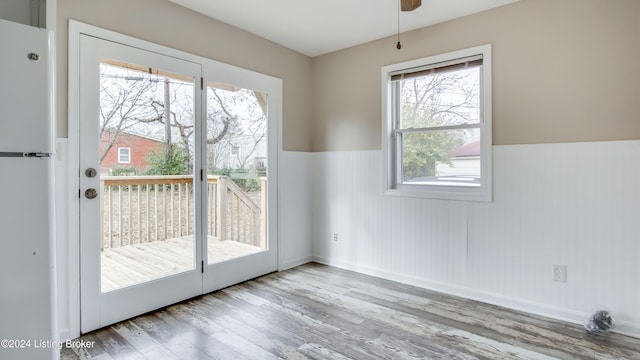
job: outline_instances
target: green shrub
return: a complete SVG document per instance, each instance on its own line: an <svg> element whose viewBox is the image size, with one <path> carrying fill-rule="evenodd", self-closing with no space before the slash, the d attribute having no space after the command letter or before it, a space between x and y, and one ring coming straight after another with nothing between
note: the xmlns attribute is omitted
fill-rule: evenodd
<svg viewBox="0 0 640 360"><path fill-rule="evenodd" d="M111 175L114 176L126 176L135 175L136 171L135 167L131 165L131 166L124 167L120 166L114 166L111 170Z"/></svg>
<svg viewBox="0 0 640 360"><path fill-rule="evenodd" d="M164 149L163 147L159 147L149 152L145 158L147 162L148 166L145 172L146 175L181 175L189 172L185 168L185 164L188 164L188 155L182 148L172 144L169 156L165 156Z"/></svg>

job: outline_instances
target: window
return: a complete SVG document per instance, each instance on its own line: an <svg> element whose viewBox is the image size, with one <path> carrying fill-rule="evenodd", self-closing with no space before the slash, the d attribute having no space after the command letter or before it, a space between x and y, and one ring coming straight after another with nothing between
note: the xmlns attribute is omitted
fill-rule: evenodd
<svg viewBox="0 0 640 360"><path fill-rule="evenodd" d="M118 150L118 163L121 164L127 164L131 163L131 149L128 147L119 147Z"/></svg>
<svg viewBox="0 0 640 360"><path fill-rule="evenodd" d="M384 139L386 193L392 195L459 200L491 201L491 45L477 47L388 66L382 68Z"/></svg>

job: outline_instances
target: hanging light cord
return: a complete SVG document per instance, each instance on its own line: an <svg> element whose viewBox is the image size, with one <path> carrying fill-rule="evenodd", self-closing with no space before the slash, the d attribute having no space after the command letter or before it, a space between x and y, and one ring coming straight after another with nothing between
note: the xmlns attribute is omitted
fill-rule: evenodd
<svg viewBox="0 0 640 360"><path fill-rule="evenodd" d="M396 0L398 1L397 16L397 43L396 47L399 51L401 49L400 34L400 7L401 5L400 0Z"/></svg>

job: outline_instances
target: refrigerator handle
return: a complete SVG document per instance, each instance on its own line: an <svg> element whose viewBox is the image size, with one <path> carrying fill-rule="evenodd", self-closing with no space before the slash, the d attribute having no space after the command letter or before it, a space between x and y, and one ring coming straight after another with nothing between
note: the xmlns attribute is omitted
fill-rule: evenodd
<svg viewBox="0 0 640 360"><path fill-rule="evenodd" d="M32 158L46 158L53 157L52 153L30 152L0 152L0 157L11 157Z"/></svg>

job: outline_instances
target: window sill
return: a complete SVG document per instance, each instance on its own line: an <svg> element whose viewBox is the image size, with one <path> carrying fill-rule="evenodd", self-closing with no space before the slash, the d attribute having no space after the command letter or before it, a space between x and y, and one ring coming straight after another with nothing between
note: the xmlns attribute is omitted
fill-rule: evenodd
<svg viewBox="0 0 640 360"><path fill-rule="evenodd" d="M432 199L441 200L461 201L480 202L484 202L488 203L492 202L492 197L491 193L488 189L478 188L472 188L464 189L456 188L449 191L445 188L439 189L434 189L433 187L425 188L418 186L413 186L400 189L386 189L384 193L385 196L412 198Z"/></svg>

